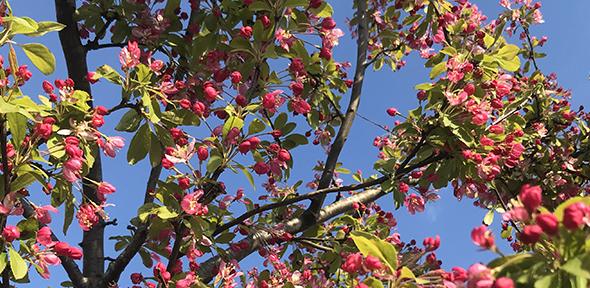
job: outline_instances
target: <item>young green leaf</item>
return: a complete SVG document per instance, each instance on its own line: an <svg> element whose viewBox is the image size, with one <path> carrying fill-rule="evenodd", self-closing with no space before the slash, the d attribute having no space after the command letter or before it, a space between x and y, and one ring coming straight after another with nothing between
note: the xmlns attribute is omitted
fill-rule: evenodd
<svg viewBox="0 0 590 288"><path fill-rule="evenodd" d="M9 247L9 260L10 268L16 280L19 280L23 278L27 275L28 270L28 266L24 259L22 258L18 252L11 247Z"/></svg>
<svg viewBox="0 0 590 288"><path fill-rule="evenodd" d="M54 72L55 68L55 57L47 47L42 44L36 43L29 43L27 44L22 44L21 47L27 56L31 61L43 74L48 75Z"/></svg>
<svg viewBox="0 0 590 288"><path fill-rule="evenodd" d="M373 256L378 258L393 271L395 271L397 267L397 253L396 249L392 244L380 239L373 235L366 232L358 231L354 231L351 233L351 237L359 250L365 257L369 255Z"/></svg>
<svg viewBox="0 0 590 288"><path fill-rule="evenodd" d="M129 146L127 157L128 162L132 165L140 161L146 157L151 145L151 132L147 123L142 125L132 139Z"/></svg>

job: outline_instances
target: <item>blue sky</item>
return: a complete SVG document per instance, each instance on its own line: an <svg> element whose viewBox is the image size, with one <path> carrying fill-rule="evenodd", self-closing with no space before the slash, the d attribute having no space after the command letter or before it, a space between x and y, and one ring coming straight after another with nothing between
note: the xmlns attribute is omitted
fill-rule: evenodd
<svg viewBox="0 0 590 288"><path fill-rule="evenodd" d="M542 9L546 23L532 29L533 36L549 36L549 41L542 50L549 55L538 62L544 73L555 72L562 86L573 90L573 104L589 106L588 94L590 90L590 62L587 51L590 44L590 25L586 18L590 7L590 0L555 1L545 0ZM440 191L441 200L428 206L425 212L412 216L402 209L393 212L399 223L397 228L404 240L415 239L420 242L424 237L440 234L443 243L437 253L446 269L456 265L467 266L476 261L486 261L494 257L490 253L478 251L468 236L472 228L480 224L486 211L474 207L469 200L458 201L453 197L451 189L444 189ZM393 73L385 69L380 72L368 72L366 79L359 113L375 122L392 125L392 119L384 112L387 107L396 107L403 112L416 105L414 85L428 81L428 70L424 69L422 60L414 56L408 58L408 65L400 71ZM124 150L117 159L104 161L104 178L115 185L119 190L108 199L117 206L108 209L112 218L118 218L120 225L116 227L109 226L108 234L127 234L125 228L130 218L134 216L143 198L143 193L149 169L148 164L143 162L135 166L127 166ZM340 159L345 167L355 171L359 169L369 173L378 153L371 145L374 137L383 132L361 119L357 119L345 148ZM11 1L15 15L32 17L37 20L55 20L55 13L52 1L26 0ZM296 148L294 152L295 166L291 184L302 178L306 183L313 175L310 169L317 161L325 158L315 147ZM67 73L57 34L53 33L38 39L17 39L24 42L42 42L52 49L57 58L57 71L48 79L65 78ZM103 83L93 86L93 95L99 104L111 106L119 101L120 91L113 86ZM91 71L104 63L118 68L118 48L90 52L89 64ZM348 32L334 52L334 58L343 61L353 61L356 51L354 43ZM342 30L346 31L345 19L352 16L351 1L331 0L336 12L334 16ZM254 199L262 190L253 191L241 175L226 174L222 178L232 192L238 187L245 187L247 195ZM49 281L41 279L33 272L31 278L34 284L55 287L66 279L61 267L52 268L53 277ZM25 92L32 96L42 92L40 83L47 78L33 68L34 77ZM499 6L495 0L477 0L476 4L492 19L499 11ZM115 132L112 128L122 113L107 118L108 125L103 129L107 134L124 136L129 140L131 135ZM67 237L70 243L81 242L81 233L73 225ZM147 272L139 260L135 259L127 270ZM54 231L61 231L62 211L54 219ZM107 242L107 256L113 257L117 255L111 248L114 242ZM260 263L251 257L242 263L246 267ZM392 203L391 197L385 197L379 201L385 208ZM129 273L124 273L122 279L122 287L127 287ZM41 197L33 197L41 204L46 204L48 199ZM21 52L19 58L22 64L28 62ZM349 176L344 176L346 183L352 182ZM43 195L39 191L30 191L34 195ZM518 43L518 39L512 38L512 42ZM57 233L62 240L66 237ZM2 53L6 57L5 48Z"/></svg>

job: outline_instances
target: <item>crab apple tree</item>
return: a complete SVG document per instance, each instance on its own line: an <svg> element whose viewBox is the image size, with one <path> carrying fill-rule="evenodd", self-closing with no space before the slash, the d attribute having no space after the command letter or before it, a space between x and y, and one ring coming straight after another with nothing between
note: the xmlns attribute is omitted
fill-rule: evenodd
<svg viewBox="0 0 590 288"><path fill-rule="evenodd" d="M531 36L530 27L544 22L540 3L529 0L501 0L501 13L492 19L467 0L350 0L354 12L347 23L337 23L329 0L85 0L55 0L55 20L43 21L14 14L8 0L1 0L0 63L0 270L2 287L27 286L31 277L41 277L68 287L409 287L587 287L590 276L590 145L589 113L571 107L569 91L559 86L555 74L544 75L537 62L547 38ZM418 214L439 198L439 190L448 187L459 201L463 199L488 212L479 227L473 227L470 237L475 246L498 254L494 261L444 270L436 252L446 242L438 235L408 242L397 231L396 208ZM407 56L415 54L429 76L416 86L415 107L407 112L391 106L397 99L381 99L384 115L394 126L381 125L357 113L361 99L380 96L362 93L367 69L403 70ZM365 141L375 147L373 170L363 173L338 161L357 117L379 127L383 133ZM114 185L103 174L103 163L114 158L148 169L142 192ZM68 75L54 75L57 57L44 45L33 41L48 33L58 33ZM143 200L130 220L112 218L129 204L112 201L116 193L130 193ZM293 179L292 175L304 175L298 150L304 148L322 155L307 178ZM356 58L342 60L335 49L342 37L354 37ZM102 65L90 71L88 62L97 50L110 51L115 65ZM111 101L91 88L105 86L121 95ZM495 213L501 213L501 231L497 235L489 227ZM240 261L254 253L259 265L242 269ZM50 266L63 266L67 280L50 276ZM111 229L118 221L127 223L128 233L114 234ZM80 243L65 232L76 229L83 236ZM393 205L380 207L375 201L387 197ZM237 189L230 188L237 180L252 185ZM507 241L513 252L502 251L499 241ZM45 78L41 85L32 85L32 75ZM129 265L134 258L140 259L145 268ZM63 227L56 227L51 218L60 216ZM39 97L26 96L25 91L35 91Z"/></svg>

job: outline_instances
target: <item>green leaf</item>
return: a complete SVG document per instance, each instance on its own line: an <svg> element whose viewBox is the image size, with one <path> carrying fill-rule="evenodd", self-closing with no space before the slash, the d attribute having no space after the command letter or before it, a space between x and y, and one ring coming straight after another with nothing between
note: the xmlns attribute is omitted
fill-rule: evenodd
<svg viewBox="0 0 590 288"><path fill-rule="evenodd" d="M95 77L99 78L104 78L108 81L117 84L121 85L123 83L121 75L111 67L107 65L104 65L99 67L96 71Z"/></svg>
<svg viewBox="0 0 590 288"><path fill-rule="evenodd" d="M36 31L31 33L22 33L25 35L31 37L36 37L44 35L48 33L49 32L60 31L66 27L67 26L60 23L51 21L42 21L37 23L38 27Z"/></svg>
<svg viewBox="0 0 590 288"><path fill-rule="evenodd" d="M120 131L133 132L137 130L140 124L142 119L141 115L139 115L135 109L131 109L125 113L122 117L118 124L116 125L115 130Z"/></svg>
<svg viewBox="0 0 590 288"><path fill-rule="evenodd" d="M34 218L30 218L28 219L24 219L18 222L17 226L20 232L20 239L23 240L36 237L36 233L39 229L39 222Z"/></svg>
<svg viewBox="0 0 590 288"><path fill-rule="evenodd" d="M521 49L517 46L512 44L510 44L503 46L498 52L497 57L507 60L511 60L515 58L518 54L520 50Z"/></svg>
<svg viewBox="0 0 590 288"><path fill-rule="evenodd" d="M152 104L152 99L148 91L144 91L141 98L142 100L143 107L147 109L147 115L149 120L153 123L158 123L160 118L156 115L155 111L157 111L155 109L160 107L154 107L153 102ZM157 106L157 101L156 104Z"/></svg>
<svg viewBox="0 0 590 288"><path fill-rule="evenodd" d="M439 63L433 67L429 75L430 79L434 79L435 78L446 70L446 66L447 62L445 61L440 63Z"/></svg>
<svg viewBox="0 0 590 288"><path fill-rule="evenodd" d="M17 191L23 188L27 187L35 181L36 179L32 172L28 172L20 175L11 183L10 187L11 191Z"/></svg>
<svg viewBox="0 0 590 288"><path fill-rule="evenodd" d="M150 215L155 213L154 211L156 210L158 206L154 203L148 203L138 208L138 212L137 212L139 220L142 222L145 222Z"/></svg>
<svg viewBox="0 0 590 288"><path fill-rule="evenodd" d="M207 165L207 172L211 173L212 172L216 170L222 163L223 161L222 157L216 154L212 154L209 159Z"/></svg>
<svg viewBox="0 0 590 288"><path fill-rule="evenodd" d="M34 22L36 21L28 21L23 17L4 17L3 20L5 22L9 22L10 24L10 33L14 35L15 34L20 34L33 33L37 31L38 27L37 23Z"/></svg>
<svg viewBox="0 0 590 288"><path fill-rule="evenodd" d="M288 8L301 7L305 7L309 5L309 0L286 0L284 6Z"/></svg>
<svg viewBox="0 0 590 288"><path fill-rule="evenodd" d="M48 75L54 72L55 68L55 57L46 46L38 43L30 43L26 44L22 44L21 47L27 56L31 61L43 74Z"/></svg>
<svg viewBox="0 0 590 288"><path fill-rule="evenodd" d="M132 139L129 146L127 155L127 159L129 164L133 165L146 157L151 145L151 132L147 123L142 125Z"/></svg>
<svg viewBox="0 0 590 288"><path fill-rule="evenodd" d="M64 235L66 235L69 228L72 222L74 217L75 199L74 197L71 197L71 199L66 200L64 209L65 211L64 221L62 229Z"/></svg>
<svg viewBox="0 0 590 288"><path fill-rule="evenodd" d="M487 226L491 225L493 221L494 217L494 211L495 210L491 209L486 214L483 220L483 224Z"/></svg>
<svg viewBox="0 0 590 288"><path fill-rule="evenodd" d="M373 256L378 258L394 272L397 268L397 253L395 248L392 244L380 239L373 235L366 232L358 231L354 231L351 233L351 237L359 250L365 257L369 255Z"/></svg>
<svg viewBox="0 0 590 288"><path fill-rule="evenodd" d="M408 279L415 280L416 278L415 274L408 268L405 266L400 269L400 274L399 279Z"/></svg>
<svg viewBox="0 0 590 288"><path fill-rule="evenodd" d="M19 113L8 113L6 116L10 128L9 129L13 137L13 142L15 147L19 147L26 135L27 129L27 117Z"/></svg>
<svg viewBox="0 0 590 288"><path fill-rule="evenodd" d="M261 132L265 130L266 126L262 121L258 119L254 119L254 121L253 119L249 125L248 132L249 135L255 134Z"/></svg>
<svg viewBox="0 0 590 288"><path fill-rule="evenodd" d="M228 243L234 239L236 235L233 233L225 232L220 235L215 239L215 243L224 243L224 244Z"/></svg>
<svg viewBox="0 0 590 288"><path fill-rule="evenodd" d="M534 286L536 288L545 288L558 287L557 285L558 279L558 275L556 274L551 274L553 275L548 275L544 277L539 279L540 280L535 281Z"/></svg>
<svg viewBox="0 0 590 288"><path fill-rule="evenodd" d="M10 267L14 276L16 280L19 280L23 278L27 275L28 270L28 266L24 259L22 258L18 252L11 247L9 247L9 261Z"/></svg>
<svg viewBox="0 0 590 288"><path fill-rule="evenodd" d="M563 265L562 264L561 269L573 275L587 279L590 279L590 254L585 254L571 259Z"/></svg>
<svg viewBox="0 0 590 288"><path fill-rule="evenodd" d="M234 116L230 116L226 121L223 127L222 133L223 131L223 137L226 137L229 131L233 129L233 128L237 128L241 130L244 124L244 122L241 118Z"/></svg>
<svg viewBox="0 0 590 288"><path fill-rule="evenodd" d="M240 170L244 173L244 174L247 178L249 182L253 188L255 191L256 189L256 188L252 174L251 174L247 168L243 167L242 166Z"/></svg>
<svg viewBox="0 0 590 288"><path fill-rule="evenodd" d="M0 271L4 271L5 268L8 262L7 255L5 252L1 252L3 253L0 253Z"/></svg>
<svg viewBox="0 0 590 288"><path fill-rule="evenodd" d="M253 3L248 6L248 9L254 12L259 11L271 11L271 7L265 2L267 1L258 1Z"/></svg>
<svg viewBox="0 0 590 288"><path fill-rule="evenodd" d="M162 148L160 142L159 142L157 137L154 137L152 134L151 140L150 155L150 162L152 167L154 167L161 163L162 157Z"/></svg>
<svg viewBox="0 0 590 288"><path fill-rule="evenodd" d="M157 216L160 218L165 220L168 219L176 218L179 214L178 213L174 211L170 211L167 206L160 206L156 211Z"/></svg>
<svg viewBox="0 0 590 288"><path fill-rule="evenodd" d="M456 49L455 48L451 46L446 46L448 47L443 48L440 52L446 55L451 56L451 57L456 55L457 53Z"/></svg>
<svg viewBox="0 0 590 288"><path fill-rule="evenodd" d="M0 113L4 114L14 112L19 112L19 107L11 103L5 102L7 101L3 98L5 97L0 97Z"/></svg>
<svg viewBox="0 0 590 288"><path fill-rule="evenodd" d="M415 86L416 91L417 90L422 90L427 91L431 90L434 86L432 83L422 83Z"/></svg>
<svg viewBox="0 0 590 288"><path fill-rule="evenodd" d="M311 13L315 14L318 17L322 18L331 17L333 13L333 9L331 5L324 1L318 8L310 9Z"/></svg>
<svg viewBox="0 0 590 288"><path fill-rule="evenodd" d="M381 280L379 280L373 277L368 277L362 282L366 285L371 288L384 288L384 286Z"/></svg>
<svg viewBox="0 0 590 288"><path fill-rule="evenodd" d="M151 257L150 258L150 253L145 249L141 249L140 251L139 249L139 254L143 263L145 267L149 267L148 268L153 266L153 261Z"/></svg>
<svg viewBox="0 0 590 288"><path fill-rule="evenodd" d="M516 57L511 60L507 60L499 58L497 58L497 61L500 66L504 69L508 71L513 72L517 71L520 67L521 65L520 58Z"/></svg>

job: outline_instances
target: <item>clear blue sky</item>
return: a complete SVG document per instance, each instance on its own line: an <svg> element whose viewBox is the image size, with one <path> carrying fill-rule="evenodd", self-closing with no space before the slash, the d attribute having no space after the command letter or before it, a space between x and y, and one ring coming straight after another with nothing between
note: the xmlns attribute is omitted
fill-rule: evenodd
<svg viewBox="0 0 590 288"><path fill-rule="evenodd" d="M584 0L558 1L545 0L542 9L546 23L531 30L537 36L547 35L550 39L541 52L547 52L548 57L538 62L544 73L556 72L562 85L573 90L574 104L589 106L588 94L590 90L590 62L587 51L590 46L590 25L586 17L590 9L590 1ZM403 209L393 212L399 223L398 228L404 240L415 239L420 242L424 237L440 234L443 243L437 254L446 269L457 265L465 267L476 261L488 261L492 255L486 252L479 252L470 240L469 234L472 228L480 224L485 212L472 206L469 200L459 202L453 197L451 189L440 190L441 200L428 206L424 213L411 216ZM416 57L409 57L407 66L399 72L393 73L385 69L380 72L369 72L366 78L360 110L361 114L377 122L391 125L391 118L384 113L386 108L392 106L403 112L416 105L414 85L428 80L428 71L422 67L423 62ZM118 206L107 209L113 218L118 218L120 225L116 227L109 226L107 232L112 235L128 233L125 228L143 199L143 193L149 169L145 162L131 167L127 165L124 150L117 159L104 161L104 178L118 188L118 192L108 198ZM379 129L358 118L340 160L352 171L359 169L369 173L378 153L371 145L374 137L381 134ZM26 0L15 0L11 2L16 15L32 17L37 20L55 20L53 1ZM295 167L291 184L302 178L306 183L313 175L309 168L314 166L317 160L326 158L315 147L299 148L294 151ZM20 39L28 42L39 41L50 47L57 57L57 69L50 79L65 78L67 74L57 34L53 33L38 39ZM120 91L109 84L93 85L93 95L99 104L111 106L119 101ZM89 64L91 71L104 63L118 68L118 48L89 53ZM331 0L336 12L335 17L340 27L346 32L345 19L352 16L351 1ZM222 178L232 192L238 187L243 187L254 200L262 189L253 192L242 175L227 174ZM335 59L353 61L356 51L348 32L334 54ZM67 280L61 267L52 268L53 277L48 281L37 276L35 272L31 273L32 284L55 287L62 281ZM500 10L496 0L475 0L485 14L493 18ZM34 76L25 92L33 96L42 92L40 82L46 78L33 68ZM82 239L74 221L67 238L70 243L79 243ZM127 271L142 271L150 274L136 257ZM107 119L107 124L103 131L111 131L121 113ZM61 231L62 211L54 219L54 231ZM112 249L113 242L107 241L106 255L112 257L117 255ZM260 263L251 257L242 263L246 267ZM384 197L380 202L384 207L389 206L392 201L391 197ZM48 199L43 196L33 198L39 204L48 204ZM121 282L121 287L127 287L129 273L124 273ZM26 63L25 55L19 54L21 62ZM31 191L31 195L43 195L39 191ZM344 177L345 181L352 182L351 177ZM129 134L119 134L130 140ZM106 132L116 136L120 133ZM4 48L2 53L6 58L6 52ZM66 238L58 232L59 238Z"/></svg>

